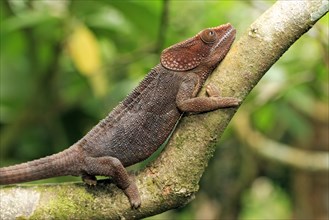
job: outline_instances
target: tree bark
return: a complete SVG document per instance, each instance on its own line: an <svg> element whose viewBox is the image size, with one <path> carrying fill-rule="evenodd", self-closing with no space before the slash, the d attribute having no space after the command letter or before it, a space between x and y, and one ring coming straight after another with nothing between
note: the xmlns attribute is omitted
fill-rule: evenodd
<svg viewBox="0 0 329 220"><path fill-rule="evenodd" d="M235 113L236 109L226 109L203 114L189 116L182 119L167 145L165 149L158 158L136 176L137 185L141 193L142 205L138 210L132 210L127 199L121 191L112 185L100 184L92 189L80 183L37 185L25 185L4 187L0 191L1 219L12 219L19 216L35 219L136 219L156 214L185 205L193 198L198 189L198 183L215 149L215 142L220 136ZM278 1L252 24L234 45L225 59L215 71L209 81L221 88L223 96L232 96L244 99L265 73L298 38L307 31L324 15L328 12L328 1L316 0L318 1L299 0L301 1ZM200 95L205 95L203 90Z"/></svg>

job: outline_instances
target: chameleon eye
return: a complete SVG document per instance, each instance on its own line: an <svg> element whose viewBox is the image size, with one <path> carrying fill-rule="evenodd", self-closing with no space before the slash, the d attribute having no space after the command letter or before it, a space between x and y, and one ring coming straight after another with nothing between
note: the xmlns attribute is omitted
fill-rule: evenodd
<svg viewBox="0 0 329 220"><path fill-rule="evenodd" d="M210 29L205 29L207 30L202 31L200 35L201 38L203 42L208 43L212 43L216 40L217 36L216 32L214 30Z"/></svg>

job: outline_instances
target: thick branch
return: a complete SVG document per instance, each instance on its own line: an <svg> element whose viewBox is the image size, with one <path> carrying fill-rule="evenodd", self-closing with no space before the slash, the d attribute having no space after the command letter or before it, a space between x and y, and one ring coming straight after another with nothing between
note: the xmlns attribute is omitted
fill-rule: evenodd
<svg viewBox="0 0 329 220"><path fill-rule="evenodd" d="M78 184L44 185L23 188L13 187L1 189L1 217L13 216L12 213L23 215L33 214L33 218L39 219L52 218L99 219L117 219L121 218L132 219L153 215L185 204L191 200L198 189L198 182L208 162L214 151L214 143L223 131L234 114L235 109L227 109L183 118L165 149L156 161L137 175L136 180L141 193L142 205L139 210L131 210L128 202L123 193L113 186L100 185L94 189ZM230 52L220 66L213 74L210 80L219 86L223 94L237 97L244 99L265 73L295 41L313 25L322 16L328 12L328 1L314 1L278 1L251 25L245 33L233 46ZM34 203L28 203L14 210L8 203L16 198L15 202L22 203L31 197L36 198Z"/></svg>

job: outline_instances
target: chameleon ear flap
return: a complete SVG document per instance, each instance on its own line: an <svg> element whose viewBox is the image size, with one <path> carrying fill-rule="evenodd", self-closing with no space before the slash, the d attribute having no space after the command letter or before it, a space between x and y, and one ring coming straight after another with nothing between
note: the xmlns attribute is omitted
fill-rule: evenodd
<svg viewBox="0 0 329 220"><path fill-rule="evenodd" d="M182 42L174 45L164 50L161 55L160 60L161 64L166 68L170 70L179 71L185 71L190 70L198 66L207 55L208 55L209 51L206 47L208 47L199 39L195 39L198 37L194 37Z"/></svg>

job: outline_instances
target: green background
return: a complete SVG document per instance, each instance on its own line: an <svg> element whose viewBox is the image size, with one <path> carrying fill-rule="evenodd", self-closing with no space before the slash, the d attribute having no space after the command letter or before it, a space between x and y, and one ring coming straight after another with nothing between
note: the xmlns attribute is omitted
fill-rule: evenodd
<svg viewBox="0 0 329 220"><path fill-rule="evenodd" d="M1 11L0 36L0 135L1 167L35 159L58 152L75 143L124 98L159 60L159 55L162 49L194 35L202 29L230 22L237 30L237 38L275 1L109 1L59 0L55 1L8 0L0 2ZM201 189L193 202L181 209L168 212L150 219L209 219L213 218L232 219L289 219L296 211L296 174L294 169L268 161L257 156L240 142L231 125L225 133L201 183ZM299 39L268 72L249 96L242 108L250 114L252 126L270 138L289 145L297 146L301 143L309 143L303 147L314 151L313 138L318 127L310 119L310 115L316 116L314 104L328 105L328 14L306 34ZM99 61L101 65L97 73L87 74L82 72L69 51L69 38L79 25L84 26L94 37L100 52ZM54 182L80 179L68 177L43 180L38 182ZM95 74L99 76L98 80L93 80ZM324 122L328 127L328 120Z"/></svg>

